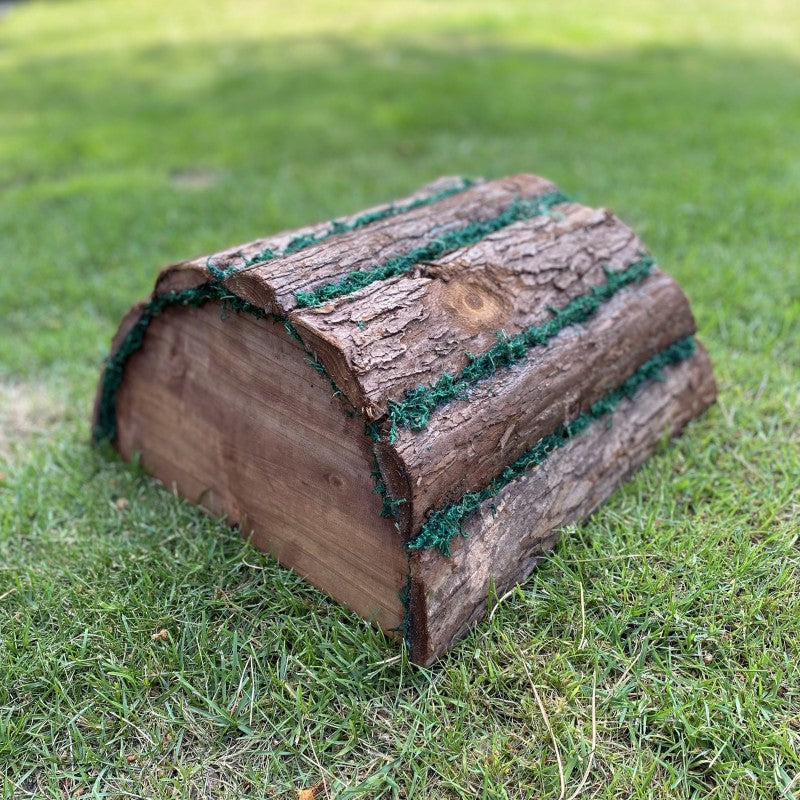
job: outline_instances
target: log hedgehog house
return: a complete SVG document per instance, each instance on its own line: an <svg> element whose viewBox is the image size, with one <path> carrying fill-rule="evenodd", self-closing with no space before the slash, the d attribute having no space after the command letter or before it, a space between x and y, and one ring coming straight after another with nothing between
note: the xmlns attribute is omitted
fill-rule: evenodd
<svg viewBox="0 0 800 800"><path fill-rule="evenodd" d="M443 653L485 612L491 582L499 593L525 578L557 540L560 526L584 519L651 454L665 434L675 435L714 401L716 389L707 353L694 337L695 324L687 299L677 283L657 267L633 231L610 212L569 201L553 184L534 175L489 181L443 178L410 197L342 219L261 240L165 268L148 300L133 307L121 323L100 383L94 417L94 439L109 439L125 460L138 455L144 468L178 493L239 525L253 543L354 611L408 642L412 659L426 665Z"/></svg>

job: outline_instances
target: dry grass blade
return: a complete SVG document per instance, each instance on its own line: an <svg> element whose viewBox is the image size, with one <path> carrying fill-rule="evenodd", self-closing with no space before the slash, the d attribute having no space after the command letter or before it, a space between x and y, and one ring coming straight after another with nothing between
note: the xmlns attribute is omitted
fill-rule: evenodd
<svg viewBox="0 0 800 800"><path fill-rule="evenodd" d="M597 727L596 718L596 689L597 677L596 672L593 675L591 710L592 722L591 747L585 770L578 785L571 795L566 800L575 800L581 792L589 777L595 756Z"/></svg>
<svg viewBox="0 0 800 800"><path fill-rule="evenodd" d="M526 661L524 653L520 650L519 652L521 663L526 674L540 712L551 739L558 767L560 788L559 800L564 800L566 789L565 779L562 759L559 746L555 736L547 713L534 682Z"/></svg>

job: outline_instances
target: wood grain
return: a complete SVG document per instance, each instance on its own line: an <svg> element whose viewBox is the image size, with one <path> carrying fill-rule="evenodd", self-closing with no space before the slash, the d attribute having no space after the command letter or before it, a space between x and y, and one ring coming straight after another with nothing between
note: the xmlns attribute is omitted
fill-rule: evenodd
<svg viewBox="0 0 800 800"><path fill-rule="evenodd" d="M253 543L354 611L388 631L401 625L404 611L398 595L406 580L407 562L396 529L380 515L380 501L374 490L370 444L357 417L347 416L339 400L333 397L329 383L304 361L304 352L279 323L239 314L222 315L216 302L200 308L174 307L166 310L149 325L144 347L130 359L118 397L118 450L128 460L137 452L145 469L186 499L225 516L252 538Z"/></svg>

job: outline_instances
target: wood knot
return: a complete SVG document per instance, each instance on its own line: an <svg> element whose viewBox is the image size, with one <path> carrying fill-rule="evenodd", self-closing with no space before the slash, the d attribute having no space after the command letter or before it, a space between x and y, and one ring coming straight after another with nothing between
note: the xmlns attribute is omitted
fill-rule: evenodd
<svg viewBox="0 0 800 800"><path fill-rule="evenodd" d="M446 279L438 282L437 299L440 306L449 313L454 323L468 332L493 331L503 326L507 321L512 309L512 302L504 293L495 270L488 266L482 269L463 269L460 273L449 270Z"/></svg>
<svg viewBox="0 0 800 800"><path fill-rule="evenodd" d="M342 478L338 475L334 473L328 473L326 477L329 484L334 490L340 490L344 487L344 482Z"/></svg>

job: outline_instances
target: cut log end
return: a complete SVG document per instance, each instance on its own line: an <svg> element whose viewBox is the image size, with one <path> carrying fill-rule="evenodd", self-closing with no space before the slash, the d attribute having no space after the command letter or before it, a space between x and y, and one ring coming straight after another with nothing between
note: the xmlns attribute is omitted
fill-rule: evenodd
<svg viewBox="0 0 800 800"><path fill-rule="evenodd" d="M373 490L371 447L359 418L345 415L340 401L333 397L327 380L304 361L304 352L279 323L242 314L223 314L219 305L211 302L202 308L175 307L166 311L150 324L147 346L131 358L117 400L119 424L116 445L124 459L139 454L142 466L182 496L239 525L255 546L266 551L341 602L387 630L402 628L404 613L400 598L408 567L393 524L380 516L380 500Z"/></svg>

